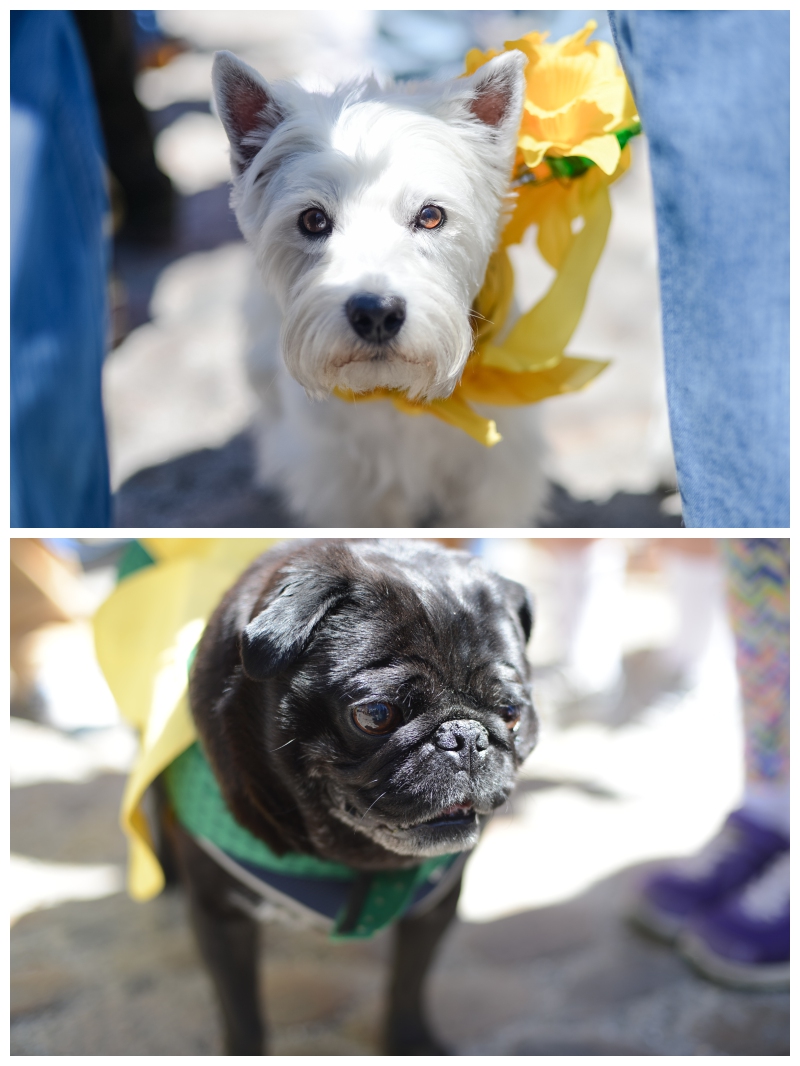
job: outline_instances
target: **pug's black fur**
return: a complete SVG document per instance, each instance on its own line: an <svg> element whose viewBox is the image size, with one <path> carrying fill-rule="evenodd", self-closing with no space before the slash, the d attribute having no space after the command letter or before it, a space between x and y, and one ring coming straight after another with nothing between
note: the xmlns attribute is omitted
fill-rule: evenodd
<svg viewBox="0 0 800 1066"><path fill-rule="evenodd" d="M489 572L474 557L420 541L317 540L284 544L260 557L225 596L201 638L190 680L190 702L197 729L228 806L238 821L278 853L301 852L370 872L412 867L430 856L472 849L488 816L509 797L519 765L536 743L536 726L525 647L532 625L532 603L523 587ZM228 1054L264 1054L265 1032L258 1005L256 923L238 902L243 889L176 825L173 844L189 893L194 929L223 1007ZM437 944L454 913L461 881L428 912L398 921L386 1033L387 1054L442 1054L423 1017L420 989Z"/></svg>

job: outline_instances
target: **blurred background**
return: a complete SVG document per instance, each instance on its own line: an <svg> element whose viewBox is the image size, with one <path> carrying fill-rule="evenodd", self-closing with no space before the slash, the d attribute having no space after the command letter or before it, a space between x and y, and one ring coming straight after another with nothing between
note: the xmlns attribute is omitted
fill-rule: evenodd
<svg viewBox="0 0 800 1066"><path fill-rule="evenodd" d="M374 72L382 79L458 75L469 47L495 47L533 30L548 31L554 40L596 19L600 39L611 40L604 11L407 11L121 12L78 12L78 24L89 56L109 159L115 232L112 281L113 348L105 363L103 389L117 526L268 526L297 524L276 496L251 485L252 459L247 429L256 407L242 368L246 329L242 304L252 264L228 204L228 145L221 125L212 112L210 72L215 49L230 48L270 79L296 78L308 88L329 88L339 81ZM611 188L615 220L570 352L612 359L612 366L585 392L542 403L549 475L557 485L552 526L653 526L681 524L666 413L660 341L655 230L645 139L634 142L632 169ZM529 240L513 251L521 308L532 305L548 287L552 274Z"/></svg>
<svg viewBox="0 0 800 1066"><path fill-rule="evenodd" d="M743 740L731 635L727 623L717 542L705 539L604 538L599 540L515 539L452 541L533 590L537 617L530 652L535 671L534 700L542 721L541 744L526 762L512 801L493 818L468 868L457 921L431 973L429 1000L436 1031L461 1054L788 1055L789 994L725 990L697 975L670 949L633 930L625 919L641 877L665 857L693 854L711 837L742 794ZM94 657L91 617L114 587L127 540L13 540L11 544L11 1054L218 1054L221 1046L214 999L189 932L181 893L170 889L148 904L133 903L124 892L126 845L116 820L126 775L136 751L136 737L120 717ZM320 934L267 926L263 970L276 1054L376 1055L389 939L331 945Z"/></svg>

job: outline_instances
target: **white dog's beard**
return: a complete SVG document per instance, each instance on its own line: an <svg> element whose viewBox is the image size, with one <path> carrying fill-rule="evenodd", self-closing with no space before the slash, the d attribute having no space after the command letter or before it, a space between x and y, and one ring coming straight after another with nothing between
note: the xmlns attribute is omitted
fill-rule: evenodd
<svg viewBox="0 0 800 1066"><path fill-rule="evenodd" d="M347 305L348 292L310 286L300 298L290 300L283 319L281 345L287 369L314 398L322 398L338 388L361 393L383 388L401 391L411 399L429 400L450 395L459 378L472 346L472 330L462 308L444 293L422 294L407 301L408 288L402 300L404 318L396 334L381 343L359 335L348 318Z"/></svg>

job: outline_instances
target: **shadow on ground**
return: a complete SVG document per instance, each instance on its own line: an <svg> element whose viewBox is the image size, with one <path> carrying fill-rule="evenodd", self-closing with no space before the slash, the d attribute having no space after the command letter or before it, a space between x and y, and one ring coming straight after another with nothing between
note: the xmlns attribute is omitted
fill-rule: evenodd
<svg viewBox="0 0 800 1066"><path fill-rule="evenodd" d="M140 471L123 483L115 497L115 526L120 527L298 527L304 524L289 512L278 493L260 489L255 485L253 451L249 435L245 431L218 448L205 448ZM679 517L664 513L661 506L670 491L660 490L647 494L618 493L604 503L576 500L562 486L553 485L545 528L656 527L676 527L682 525Z"/></svg>
<svg viewBox="0 0 800 1066"><path fill-rule="evenodd" d="M118 240L114 247L114 272L124 287L125 300L124 321L118 326L119 334L123 335L151 320L150 303L157 280L165 268L174 261L192 253L211 250L224 244L242 239L234 216L228 205L230 191L228 185L220 185L189 196L176 196L174 236L167 243L151 246Z"/></svg>

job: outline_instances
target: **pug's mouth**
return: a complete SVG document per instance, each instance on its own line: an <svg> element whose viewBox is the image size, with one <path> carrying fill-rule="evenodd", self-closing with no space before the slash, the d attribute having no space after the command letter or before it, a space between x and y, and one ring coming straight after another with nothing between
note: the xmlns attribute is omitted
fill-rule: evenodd
<svg viewBox="0 0 800 1066"><path fill-rule="evenodd" d="M340 816L345 822L394 853L419 857L440 855L470 849L476 844L481 831L482 811L477 810L472 802L465 800L440 809L435 815L412 822L396 822L366 819L349 806L342 810Z"/></svg>
<svg viewBox="0 0 800 1066"><path fill-rule="evenodd" d="M448 828L472 825L476 820L477 815L472 803L453 804L433 817L401 828L403 829L434 828Z"/></svg>
<svg viewBox="0 0 800 1066"><path fill-rule="evenodd" d="M454 804L442 810L432 817L409 823L394 825L383 822L373 823L371 827L385 831L401 833L420 829L435 828L453 828L473 825L477 817L477 813L471 801ZM350 819L363 820L364 816L360 815L353 806L346 806L346 812Z"/></svg>

